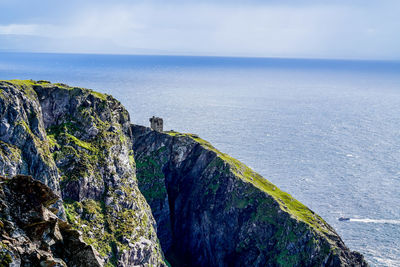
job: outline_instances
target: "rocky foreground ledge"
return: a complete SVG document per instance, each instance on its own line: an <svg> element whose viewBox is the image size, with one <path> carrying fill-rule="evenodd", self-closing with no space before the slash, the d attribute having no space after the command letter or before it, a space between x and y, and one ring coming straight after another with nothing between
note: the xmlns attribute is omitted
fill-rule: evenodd
<svg viewBox="0 0 400 267"><path fill-rule="evenodd" d="M121 103L109 96L91 90L43 81L14 81L0 81L0 174L11 178L1 178L0 210L0 266L100 266L165 266L169 263L175 266L368 266L361 254L349 250L338 235L322 218L238 161L220 152L196 135L173 132L157 132L145 127L131 124L128 113ZM79 265L75 260L83 258L91 261ZM36 181L25 175L31 175Z"/></svg>
<svg viewBox="0 0 400 267"><path fill-rule="evenodd" d="M83 241L80 232L72 228L72 226L57 217L49 207L49 205L53 204L60 198L49 187L29 176L18 175L10 179L0 176L0 235L1 248L0 255L0 266L6 266L11 263L15 266L78 266L82 267L89 266L103 266L103 262L99 257L97 251Z"/></svg>

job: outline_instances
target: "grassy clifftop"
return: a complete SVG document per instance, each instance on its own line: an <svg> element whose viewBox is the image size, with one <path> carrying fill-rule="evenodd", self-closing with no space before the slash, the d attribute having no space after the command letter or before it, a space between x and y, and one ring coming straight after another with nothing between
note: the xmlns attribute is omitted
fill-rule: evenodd
<svg viewBox="0 0 400 267"><path fill-rule="evenodd" d="M322 218L239 161L215 149L211 144L195 135L172 132L159 133L146 127L131 125L128 113L119 101L110 96L87 89L43 81L14 80L0 82L0 174L11 175L22 173L36 177L62 195L66 218L75 228L82 231L84 240L95 247L108 266L165 266L163 251L174 266L367 266L361 254L349 250L336 233Z"/></svg>
<svg viewBox="0 0 400 267"><path fill-rule="evenodd" d="M60 89L69 90L77 90L77 89L88 92L94 96L102 100L107 100L107 97L112 98L110 95L104 94L90 89L78 87L74 87L61 83L51 83L50 81L42 80L37 81L33 80L24 80L15 79L11 80L0 80L0 82L1 82L18 86L27 92L31 94L35 94L34 89L33 91L33 86L48 87L53 87L55 86Z"/></svg>
<svg viewBox="0 0 400 267"><path fill-rule="evenodd" d="M229 166L230 171L235 174L235 176L244 181L251 184L257 188L273 197L279 204L282 210L287 212L296 219L304 222L323 234L330 232L331 228L322 218L289 194L281 190L276 186L244 164L238 160L226 154L221 152L215 148L208 142L202 139L195 134L171 132L166 132L168 135L173 136L189 137L206 149L215 153L219 159L220 159Z"/></svg>
<svg viewBox="0 0 400 267"><path fill-rule="evenodd" d="M158 224L158 233L167 259L174 263L198 266L331 266L350 265L365 266L366 264L361 255L348 249L334 230L323 219L290 195L280 189L239 161L219 151L206 141L193 134L185 134L171 131L162 133L145 129L139 126L134 126L134 147L139 186L150 204ZM172 236L172 242L164 237Z"/></svg>

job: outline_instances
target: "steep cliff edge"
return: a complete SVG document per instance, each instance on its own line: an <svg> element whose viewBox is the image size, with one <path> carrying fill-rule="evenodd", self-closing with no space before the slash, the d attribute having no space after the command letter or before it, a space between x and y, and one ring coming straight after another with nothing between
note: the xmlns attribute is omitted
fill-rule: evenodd
<svg viewBox="0 0 400 267"><path fill-rule="evenodd" d="M41 181L47 185L60 196L59 173L50 151L50 145L47 139L46 131L44 126L42 110L36 94L30 83L17 80L12 82L0 82L0 175L13 176L17 174L23 174L30 175ZM60 215L64 214L60 201L57 206L60 210Z"/></svg>
<svg viewBox="0 0 400 267"><path fill-rule="evenodd" d="M350 251L331 227L316 214L238 161L218 151L205 141L195 135L172 132L159 133L142 126L131 125L128 113L120 102L109 96L87 89L46 82L47 81L0 81L0 175L14 178L0 178L0 242L0 266L9 264L11 260L18 266L25 261L46 266L79 266L76 260L82 261L84 266L166 266L161 247L174 266L367 266L360 253ZM65 223L64 217L72 226ZM25 175L31 175L36 181Z"/></svg>
<svg viewBox="0 0 400 267"><path fill-rule="evenodd" d="M139 187L150 205L157 223L160 241L168 260L174 265L189 266L368 266L361 254L349 250L338 235L323 219L299 202L238 161L218 151L205 141L195 135L172 132L160 133L141 126L133 125L132 129Z"/></svg>
<svg viewBox="0 0 400 267"><path fill-rule="evenodd" d="M156 235L155 222L150 209L145 199L138 189L132 150L129 114L119 102L111 97L91 90L43 81L0 81L0 174L8 176L19 174L30 175L46 184L62 197L63 203L58 203L60 218L67 218L74 228L82 231L84 241L92 245L100 254L106 265L128 266L145 265L164 266L163 255Z"/></svg>

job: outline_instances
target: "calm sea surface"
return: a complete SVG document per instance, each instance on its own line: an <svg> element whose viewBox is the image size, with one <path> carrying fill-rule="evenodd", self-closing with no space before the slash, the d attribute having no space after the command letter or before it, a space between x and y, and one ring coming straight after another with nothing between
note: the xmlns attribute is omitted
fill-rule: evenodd
<svg viewBox="0 0 400 267"><path fill-rule="evenodd" d="M152 56L70 55L52 54L0 53L0 79L42 79L95 89L112 95L121 101L130 112L132 122L148 126L148 118L154 115L164 118L165 128L178 131L196 133L221 150L239 159L321 215L334 227L351 249L361 251L373 266L400 266L400 62L346 61L237 58ZM340 216L352 218L349 222L338 222Z"/></svg>

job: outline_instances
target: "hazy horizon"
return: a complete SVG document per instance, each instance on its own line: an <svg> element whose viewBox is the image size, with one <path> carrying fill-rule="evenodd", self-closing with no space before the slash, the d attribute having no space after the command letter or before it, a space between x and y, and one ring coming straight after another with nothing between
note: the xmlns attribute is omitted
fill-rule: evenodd
<svg viewBox="0 0 400 267"><path fill-rule="evenodd" d="M111 2L90 0L83 2L78 1L58 2L47 0L36 2L25 0L0 0L1 15L0 20L0 51L9 52L32 52L141 55L174 55L199 56L290 58L380 60L400 60L400 21L396 18L400 10L400 2L393 0L378 1L374 0L335 0L328 3L315 0L302 0L266 1L254 0L245 2L237 1L188 1L174 0L167 3L156 0L146 1L134 1L120 0Z"/></svg>
<svg viewBox="0 0 400 267"><path fill-rule="evenodd" d="M210 55L206 54L202 55L180 54L155 54L148 53L150 54L142 53L144 54L134 53L107 53L85 52L65 52L43 51L22 51L4 50L0 49L0 53L31 54L43 54L66 55L88 55L111 56L132 56L155 57L181 57L204 58L215 58L248 59L259 59L288 60L298 60L321 61L328 61L367 62L387 62L400 63L400 59L380 59L358 58L337 58L299 57L259 56L246 56L234 55L230 56L220 55Z"/></svg>

